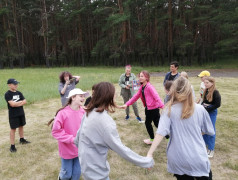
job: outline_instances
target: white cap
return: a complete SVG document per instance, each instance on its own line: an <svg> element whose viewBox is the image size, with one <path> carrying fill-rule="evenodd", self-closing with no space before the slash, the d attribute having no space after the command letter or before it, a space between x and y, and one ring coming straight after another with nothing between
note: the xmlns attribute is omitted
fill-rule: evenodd
<svg viewBox="0 0 238 180"><path fill-rule="evenodd" d="M74 88L76 89L71 90L69 93L68 97L65 98L69 98L75 95L85 95L86 98L89 94L88 92L85 92L78 88Z"/></svg>

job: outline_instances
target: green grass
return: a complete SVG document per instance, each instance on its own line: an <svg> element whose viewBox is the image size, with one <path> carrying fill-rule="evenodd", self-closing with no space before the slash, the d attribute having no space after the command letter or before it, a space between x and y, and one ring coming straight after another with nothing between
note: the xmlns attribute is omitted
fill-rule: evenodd
<svg viewBox="0 0 238 180"><path fill-rule="evenodd" d="M6 83L9 78L14 78L21 82L19 85L18 90L22 92L28 102L28 105L36 102L54 98L59 97L58 88L59 79L58 77L61 72L66 70L70 72L74 75L80 75L81 77L80 81L77 87L83 90L90 90L93 84L103 81L108 81L113 83L117 83L120 75L124 72L124 67L115 68L115 67L66 67L62 68L36 68L14 69L8 69L0 70L0 110L7 107L4 97L5 92L9 89ZM133 73L138 74L142 70L147 70L150 72L166 72L169 70L169 66L159 67L139 67L135 66L132 70ZM195 66L191 67L181 66L179 70L188 70L206 68L199 66ZM206 69L213 68L217 68L217 66L211 65L207 65ZM238 68L238 66L234 65L233 68Z"/></svg>
<svg viewBox="0 0 238 180"><path fill-rule="evenodd" d="M0 97L0 110L7 107L4 97L5 92L9 89L6 83L9 78L14 78L21 82L18 87L18 90L22 92L29 104L40 101L53 98L59 97L58 87L59 79L58 77L61 71L68 71L75 75L80 75L81 77L80 81L77 87L83 90L90 90L93 84L103 81L108 81L113 83L117 83L120 76L124 71L124 68L104 67L86 67L88 68L80 67L70 67L66 68L49 68L51 69L43 68L37 68L15 69L11 69L1 70L0 73L1 78L0 81L1 86L0 91L1 96ZM141 67L133 67L133 73L139 73L143 68ZM151 70L156 68L148 68Z"/></svg>
<svg viewBox="0 0 238 180"><path fill-rule="evenodd" d="M1 128L0 135L1 139L0 144L0 154L1 158L0 165L0 179L9 180L23 180L28 179L41 180L56 179L61 165L58 149L57 141L51 135L51 129L45 124L54 116L57 109L61 106L60 99L57 89L58 85L58 76L60 72L66 69L76 75L80 75L81 79L78 86L84 90L90 89L92 84L101 81L109 81L117 83L118 79L124 68L109 68L102 67L98 68L73 68L31 69L1 70L1 84L1 96L7 89L6 80L11 77L14 77L21 82L19 88L30 102L35 102L24 107L27 123L24 128L25 137L32 142L27 145L20 145L18 141L18 133L16 133L16 143L17 153L13 154L9 152L9 129L8 116L5 99L1 99L2 107L6 109L0 110ZM213 174L213 179L218 180L236 180L238 176L237 161L238 163L238 118L237 114L238 94L238 78L220 78L216 78L217 88L221 94L222 100L222 106L219 108L216 126L217 137L214 158L210 160ZM156 150L154 154L155 165L152 171L149 172L128 162L120 157L114 151L109 151L108 160L111 166L110 179L115 180L163 180L174 180L173 175L167 172L167 164L166 151L167 141L163 140L161 144ZM131 117L129 121L124 120L125 114L124 110L117 109L115 113L111 114L117 125L118 132L123 143L134 151L144 156L148 153L149 147L143 143L143 139L148 138L148 134L144 124L139 124L136 120L131 106L130 109L130 115ZM162 99L165 95L162 84L163 77L152 77L151 82L155 87ZM194 88L197 97L200 83L200 79L196 77L188 77ZM120 90L119 86L115 84L116 90L116 101L118 105L123 105L123 100L120 94ZM138 100L138 107L140 116L144 119L144 109L140 100ZM150 71L160 71L161 69L157 67L144 68ZM134 67L132 72L136 73L143 69L140 67ZM168 72L168 67L163 69ZM35 97L35 99L30 100L30 97ZM46 100L42 101L44 97Z"/></svg>
<svg viewBox="0 0 238 180"><path fill-rule="evenodd" d="M115 83L119 77L118 77L123 70L119 68L76 68L72 67L70 68L53 68L49 69L43 68L39 68L33 69L33 68L6 70L1 70L0 73L1 78L0 82L1 86L0 93L1 94L0 99L0 109L6 108L6 103L4 97L5 92L9 89L6 83L8 78L16 78L20 83L17 89L22 92L29 104L39 101L59 97L58 87L59 79L58 77L61 72L66 70L70 72L74 75L80 75L81 77L79 84L76 86L84 90L91 89L92 85L98 82L103 81L109 81Z"/></svg>

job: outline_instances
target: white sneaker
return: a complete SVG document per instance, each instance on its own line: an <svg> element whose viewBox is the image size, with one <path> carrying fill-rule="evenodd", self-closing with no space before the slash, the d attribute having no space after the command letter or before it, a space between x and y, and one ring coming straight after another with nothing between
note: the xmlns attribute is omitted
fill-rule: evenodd
<svg viewBox="0 0 238 180"><path fill-rule="evenodd" d="M213 158L214 154L214 150L208 150L208 158Z"/></svg>
<svg viewBox="0 0 238 180"><path fill-rule="evenodd" d="M151 145L153 142L153 140L149 139L145 139L144 142L145 143L149 145Z"/></svg>

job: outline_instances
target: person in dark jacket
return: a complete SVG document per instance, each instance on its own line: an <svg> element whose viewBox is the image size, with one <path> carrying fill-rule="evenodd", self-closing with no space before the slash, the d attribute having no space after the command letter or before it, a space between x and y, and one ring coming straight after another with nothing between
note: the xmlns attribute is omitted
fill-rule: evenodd
<svg viewBox="0 0 238 180"><path fill-rule="evenodd" d="M215 133L216 131L215 126L216 121L217 117L217 108L219 108L221 104L221 97L219 92L216 88L215 83L215 79L212 77L206 77L204 81L205 86L205 90L203 96L203 100L202 104L209 114L214 128ZM216 137L216 132L214 136L207 135L203 135L204 140L208 148L208 157L211 158L214 156L215 141Z"/></svg>
<svg viewBox="0 0 238 180"><path fill-rule="evenodd" d="M163 84L164 85L166 81L173 81L179 77L180 75L179 71L178 73L179 63L176 61L174 61L170 63L170 72L166 73Z"/></svg>

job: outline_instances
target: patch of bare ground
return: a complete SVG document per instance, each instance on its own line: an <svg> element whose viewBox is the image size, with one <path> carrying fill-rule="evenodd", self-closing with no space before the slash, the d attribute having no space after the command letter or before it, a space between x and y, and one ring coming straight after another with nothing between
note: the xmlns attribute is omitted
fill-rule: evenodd
<svg viewBox="0 0 238 180"><path fill-rule="evenodd" d="M60 108L60 98L58 98L32 104L25 107L27 123L25 127L25 137L32 142L28 145L20 145L18 142L18 134L16 134L16 143L17 153L13 154L9 152L9 132L8 115L7 110L0 110L1 127L0 136L0 154L1 158L0 165L0 179L9 180L21 180L30 179L28 180L56 179L61 165L58 153L58 148L57 141L51 135L51 129L45 124L54 116L57 109ZM219 109L216 126L217 130L217 138L216 142L215 155L211 162L211 166L214 180L235 180L238 176L237 161L238 163L238 127L237 107L238 99L238 83L237 78L223 78L217 78L217 85L222 97L222 105ZM151 172L135 166L121 158L115 152L109 151L109 161L111 168L110 175L110 179L115 180L171 180L175 179L172 174L167 172L167 163L166 152L167 140L164 139L161 145L154 154L155 165ZM141 155L146 156L149 146L143 143L143 139L149 138L144 124L139 124L136 120L131 106L130 113L131 118L127 121L125 119L125 110L117 110L112 116L116 122L119 134L123 143L130 148ZM163 77L157 76L153 76L150 81L156 88L162 100L165 95L162 84ZM198 94L200 79L191 76L190 80L194 87L196 94ZM116 99L118 106L123 104L122 96L121 98L119 85L115 85L116 89ZM144 109L140 100L138 100L138 105L140 116L145 119ZM197 75L200 71L193 73Z"/></svg>
<svg viewBox="0 0 238 180"><path fill-rule="evenodd" d="M236 77L234 78L238 77L238 69L194 69L196 70L192 69L194 70L185 70L188 74L189 77L197 77L197 76L201 71L206 70L210 72L211 74L211 76L216 77ZM155 72L150 74L152 75L150 76L160 76L164 77L166 73L164 72Z"/></svg>

